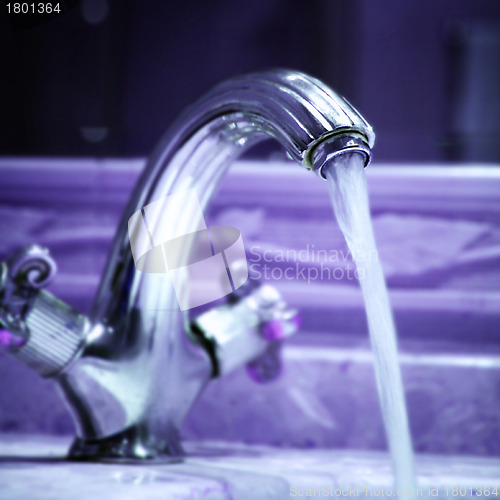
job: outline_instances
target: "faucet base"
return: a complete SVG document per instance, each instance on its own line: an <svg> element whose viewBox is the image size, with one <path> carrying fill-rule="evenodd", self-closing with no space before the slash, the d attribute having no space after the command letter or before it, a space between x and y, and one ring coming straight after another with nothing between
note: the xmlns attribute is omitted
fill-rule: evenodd
<svg viewBox="0 0 500 500"><path fill-rule="evenodd" d="M169 439L154 437L141 426L133 426L121 432L103 439L90 439L76 438L70 448L67 459L78 461L96 461L101 462L141 464L160 463L165 464L182 462L185 453L181 445L177 432L169 434Z"/></svg>

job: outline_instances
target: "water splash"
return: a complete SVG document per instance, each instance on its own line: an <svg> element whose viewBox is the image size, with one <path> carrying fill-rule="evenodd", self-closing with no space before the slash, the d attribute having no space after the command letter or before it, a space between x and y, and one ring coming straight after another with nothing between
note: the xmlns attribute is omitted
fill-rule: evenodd
<svg viewBox="0 0 500 500"><path fill-rule="evenodd" d="M414 460L401 374L398 362L396 334L383 272L378 258L369 209L367 186L364 168L364 158L356 153L338 156L326 171L330 194L335 215L355 262L364 299L372 348L374 355L375 373L378 391L388 442L393 464L396 488L407 489L415 487Z"/></svg>

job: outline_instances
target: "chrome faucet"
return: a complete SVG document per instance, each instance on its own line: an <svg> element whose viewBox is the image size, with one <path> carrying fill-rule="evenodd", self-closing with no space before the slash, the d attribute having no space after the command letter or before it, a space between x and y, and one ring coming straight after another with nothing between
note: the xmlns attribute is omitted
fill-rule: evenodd
<svg viewBox="0 0 500 500"><path fill-rule="evenodd" d="M174 460L183 453L179 438L179 428L194 401L212 377L223 375L238 365L249 363L253 375L262 379L271 378L276 375L276 358L281 341L296 331L296 312L286 305L277 291L268 285L261 286L251 279L227 296L227 301L192 318L180 307L172 286L161 272L141 272L131 249L130 228L133 215L144 213L142 208L172 195L194 189L203 209L207 206L219 182L234 159L251 146L268 137L276 139L295 160L322 177L322 167L339 154L358 152L368 165L374 140L373 130L352 106L319 81L301 73L284 70L273 70L235 77L220 84L187 110L163 138L150 158L125 211L117 232L92 312L88 317L78 313L43 289L55 275L56 266L47 250L35 245L25 248L0 264L0 340L10 353L42 375L56 380L76 424L77 436L69 452L71 458L98 460L139 460L151 458ZM178 213L168 213L154 224L175 225L175 234L190 233L190 221ZM193 252L192 242L186 241L179 253L185 266ZM234 279L243 266L233 262L226 264ZM163 245L148 240L151 249L165 252ZM156 228L148 226L147 235L151 236ZM246 282L245 270L239 282Z"/></svg>

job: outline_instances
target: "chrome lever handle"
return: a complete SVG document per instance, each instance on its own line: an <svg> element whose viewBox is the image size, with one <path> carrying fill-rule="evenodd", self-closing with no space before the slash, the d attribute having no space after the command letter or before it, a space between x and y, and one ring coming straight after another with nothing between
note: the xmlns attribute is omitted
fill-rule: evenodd
<svg viewBox="0 0 500 500"><path fill-rule="evenodd" d="M49 293L43 290L53 279L57 271L57 266L47 249L38 245L31 245L21 249L1 263L0 278L0 345L7 348L10 353L42 375L47 376L59 373L72 360L82 347L85 333L90 326L86 317L78 313Z"/></svg>
<svg viewBox="0 0 500 500"><path fill-rule="evenodd" d="M0 263L0 323L3 327L24 340L28 337L25 319L32 308L34 300L39 290L49 284L53 279L57 271L57 267L48 250L38 245L29 245L12 254L6 261Z"/></svg>
<svg viewBox="0 0 500 500"><path fill-rule="evenodd" d="M280 363L279 354L281 342L296 332L298 325L298 312L288 307L277 290L267 284L256 288L249 285L247 289L251 291L247 296L240 296L236 299L230 296L228 304L214 308L202 314L193 321L190 329L196 334L198 342L209 351L214 365L213 376L223 375L243 364L249 364L248 371L254 380L262 382L274 379L280 372Z"/></svg>

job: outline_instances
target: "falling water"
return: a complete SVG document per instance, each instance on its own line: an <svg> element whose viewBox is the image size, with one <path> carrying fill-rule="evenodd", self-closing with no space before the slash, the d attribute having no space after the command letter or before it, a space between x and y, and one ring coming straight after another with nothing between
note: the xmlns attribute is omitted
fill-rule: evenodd
<svg viewBox="0 0 500 500"><path fill-rule="evenodd" d="M378 259L369 208L366 178L364 171L364 158L359 154L339 155L326 171L330 194L335 215L355 262L364 299L372 348L374 355L375 374L380 402L394 471L396 488L409 489L415 488L415 477L412 448L400 369L398 364L396 334L389 301L387 288L380 263Z"/></svg>

